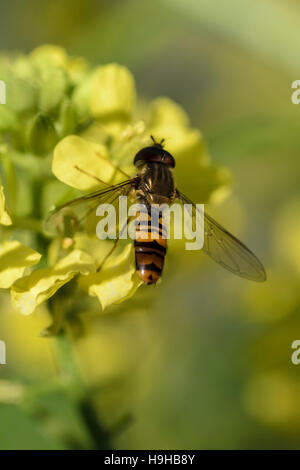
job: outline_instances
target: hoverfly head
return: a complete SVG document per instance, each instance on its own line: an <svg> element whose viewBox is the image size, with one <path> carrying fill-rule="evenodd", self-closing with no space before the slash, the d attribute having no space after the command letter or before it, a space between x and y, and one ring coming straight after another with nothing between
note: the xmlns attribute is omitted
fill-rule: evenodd
<svg viewBox="0 0 300 470"><path fill-rule="evenodd" d="M175 168L175 160L173 156L163 148L163 146L165 139L163 139L159 142L156 142L153 136L151 134L151 138L153 142L153 145L144 148L139 151L136 155L134 159L134 166L139 167L146 163L151 163L156 162L161 163L170 168Z"/></svg>

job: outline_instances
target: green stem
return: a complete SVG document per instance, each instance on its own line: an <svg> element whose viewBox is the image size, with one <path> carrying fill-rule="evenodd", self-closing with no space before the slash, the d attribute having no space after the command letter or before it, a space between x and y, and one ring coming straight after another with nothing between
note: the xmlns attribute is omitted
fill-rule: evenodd
<svg viewBox="0 0 300 470"><path fill-rule="evenodd" d="M17 205L17 196L18 194L16 174L13 162L8 158L7 154L1 154L1 160L4 173L7 190L7 196L8 204L11 213L15 213Z"/></svg>
<svg viewBox="0 0 300 470"><path fill-rule="evenodd" d="M70 383L69 392L71 398L78 408L81 417L92 439L94 448L98 450L112 450L113 446L111 440L111 434L99 420L92 400L81 379L73 353L72 343L63 330L59 335L56 336L59 356L59 367L64 379Z"/></svg>
<svg viewBox="0 0 300 470"><path fill-rule="evenodd" d="M28 230L42 234L43 234L43 225L41 220L35 218L25 217L27 218L23 218L19 217L21 218L13 218L13 228L16 229Z"/></svg>
<svg viewBox="0 0 300 470"><path fill-rule="evenodd" d="M112 450L111 434L99 420L91 397L81 378L74 355L72 341L65 330L61 329L59 334L56 335L58 369L63 381L67 383L66 388L71 400L78 409L84 424L92 440L94 449L108 450ZM55 297L48 302L49 308L53 315L57 315L57 310L60 305L53 305L59 300ZM63 306L63 297L61 300ZM63 312L65 317L66 312Z"/></svg>
<svg viewBox="0 0 300 470"><path fill-rule="evenodd" d="M98 450L113 450L114 446L113 446L111 438L111 434L101 423L97 417L94 407L90 399L83 399L79 405L79 409L82 417L88 429L93 440L95 449Z"/></svg>

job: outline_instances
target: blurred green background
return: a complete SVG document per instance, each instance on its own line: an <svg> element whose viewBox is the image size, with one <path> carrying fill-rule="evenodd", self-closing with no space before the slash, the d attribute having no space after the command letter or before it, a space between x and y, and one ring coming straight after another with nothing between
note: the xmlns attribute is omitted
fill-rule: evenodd
<svg viewBox="0 0 300 470"><path fill-rule="evenodd" d="M93 429L99 447L123 449L300 448L300 367L291 363L291 343L300 337L300 255L299 188L300 108L291 103L291 82L300 78L300 63L297 48L299 37L300 6L298 0L222 0L113 0L10 1L0 2L0 48L4 51L28 51L44 43L58 44L66 48L69 54L82 55L94 64L116 62L128 66L135 76L139 94L147 99L165 95L180 103L189 113L193 126L201 129L213 162L230 168L235 178L233 190L221 204L211 206L210 213L254 250L267 267L268 282L257 285L232 276L200 254L190 252L168 259L162 284L155 289L143 289L142 295L89 320L86 335L76 343L76 357L80 373L92 391L93 410L88 404L78 411L73 405L73 397L54 383L58 372L53 353L54 340L38 336L48 321L44 309L27 318L11 312L9 297L1 293L0 338L7 342L7 366L0 366L0 448L32 448L36 449L87 448L94 446L89 430ZM25 403L19 404L26 383L31 391Z"/></svg>

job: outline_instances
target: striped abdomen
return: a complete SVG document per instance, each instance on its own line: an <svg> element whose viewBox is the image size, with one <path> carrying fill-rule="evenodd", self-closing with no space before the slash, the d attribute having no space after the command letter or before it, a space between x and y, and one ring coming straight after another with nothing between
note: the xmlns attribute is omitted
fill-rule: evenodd
<svg viewBox="0 0 300 470"><path fill-rule="evenodd" d="M145 284L155 284L161 276L164 264L164 261L167 249L167 233L162 221L161 215L158 220L158 226L151 224L151 215L148 213L144 213L142 219L140 219L136 232L136 238L134 243L135 249L136 268L139 276Z"/></svg>

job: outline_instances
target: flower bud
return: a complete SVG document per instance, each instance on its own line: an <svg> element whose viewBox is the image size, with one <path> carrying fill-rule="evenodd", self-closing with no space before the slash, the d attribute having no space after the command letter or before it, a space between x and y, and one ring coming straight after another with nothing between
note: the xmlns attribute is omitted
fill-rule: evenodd
<svg viewBox="0 0 300 470"><path fill-rule="evenodd" d="M95 73L92 81L90 99L90 105L93 116L97 118L102 118L106 119L111 117L128 118L132 113L136 99L136 94L134 78L127 68L116 64L109 64L99 68Z"/></svg>
<svg viewBox="0 0 300 470"><path fill-rule="evenodd" d="M32 120L29 125L27 136L27 144L28 150L32 153L36 155L42 156L50 152L54 147L57 142L58 138L55 128L51 120L48 116L41 114L37 114Z"/></svg>

